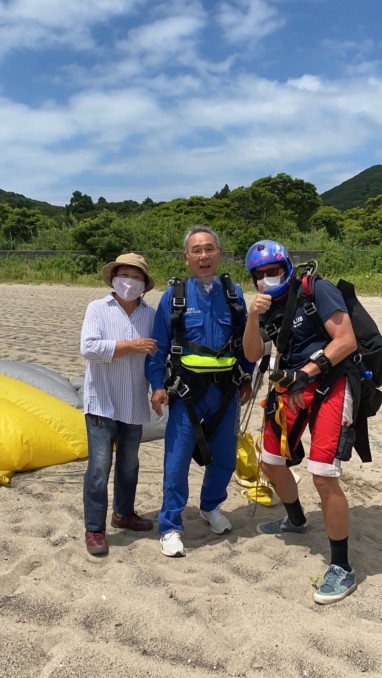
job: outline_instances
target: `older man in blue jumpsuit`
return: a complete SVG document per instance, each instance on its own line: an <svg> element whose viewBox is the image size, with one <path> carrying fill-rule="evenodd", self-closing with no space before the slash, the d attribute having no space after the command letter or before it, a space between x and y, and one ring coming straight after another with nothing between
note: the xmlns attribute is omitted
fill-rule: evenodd
<svg viewBox="0 0 382 678"><path fill-rule="evenodd" d="M219 409L224 395L221 381L223 373L227 383L236 384L225 412L208 439L208 447L213 462L206 465L200 498L200 514L202 519L209 523L212 531L218 535L231 531L231 523L221 512L219 506L227 497L227 488L236 464L236 453L240 406L247 402L251 394L251 380L254 364L248 362L241 351L228 350L221 355L223 347L230 346L233 330L233 320L230 307L220 277L216 275L221 255L219 239L214 230L204 226L196 226L187 233L184 242L184 259L192 274L186 283L186 301L183 320L183 336L189 346L192 341L192 346L182 350L182 378L193 389L198 380L197 374L203 372L204 382L208 384L200 396L194 398L194 411L198 420L203 422L207 431ZM162 555L173 557L180 557L186 555L182 540L182 513L188 501L188 473L196 442L195 429L186 406L181 397L171 399L165 439L163 502L159 517L159 528ZM152 388L152 406L157 415L162 415L162 406L169 406L169 395L165 384L167 359L174 341L174 328L171 321L173 291L171 287L163 294L154 319L153 337L157 340L158 352L147 358L146 373ZM246 317L246 308L241 288L235 284L237 300L243 311L240 320L239 335L243 336ZM219 358L203 355L203 346L219 354Z"/></svg>

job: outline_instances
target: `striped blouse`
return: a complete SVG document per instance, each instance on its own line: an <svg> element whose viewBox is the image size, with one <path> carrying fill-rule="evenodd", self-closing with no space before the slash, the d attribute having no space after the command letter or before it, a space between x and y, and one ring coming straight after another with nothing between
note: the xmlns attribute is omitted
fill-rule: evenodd
<svg viewBox="0 0 382 678"><path fill-rule="evenodd" d="M142 424L150 421L150 411L148 399L148 383L144 377L145 353L129 353L113 360L116 341L127 341L151 336L155 310L143 301L129 317L111 293L103 299L92 301L87 308L81 334L81 355L87 359L84 390L84 412L106 417L126 423L135 424Z"/></svg>

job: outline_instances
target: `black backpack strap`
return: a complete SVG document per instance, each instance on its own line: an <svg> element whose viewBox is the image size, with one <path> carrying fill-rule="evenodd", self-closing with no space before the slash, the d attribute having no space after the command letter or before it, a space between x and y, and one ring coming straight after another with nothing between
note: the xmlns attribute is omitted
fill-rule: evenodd
<svg viewBox="0 0 382 678"><path fill-rule="evenodd" d="M294 271L291 281L288 293L287 301L285 307L282 321L276 342L276 347L279 354L283 355L288 351L293 321L297 305L298 291L302 282L297 278Z"/></svg>
<svg viewBox="0 0 382 678"><path fill-rule="evenodd" d="M232 350L237 354L239 353L242 347L242 327L244 312L244 308L242 304L240 304L234 284L229 273L225 273L219 276L225 293L226 300L230 308L232 323L232 336L230 340Z"/></svg>
<svg viewBox="0 0 382 678"><path fill-rule="evenodd" d="M187 307L186 290L186 280L174 277L169 283L172 287L172 299L171 314L170 318L174 335L174 340L170 350L172 367L176 372L180 367L180 362L183 351L183 315Z"/></svg>

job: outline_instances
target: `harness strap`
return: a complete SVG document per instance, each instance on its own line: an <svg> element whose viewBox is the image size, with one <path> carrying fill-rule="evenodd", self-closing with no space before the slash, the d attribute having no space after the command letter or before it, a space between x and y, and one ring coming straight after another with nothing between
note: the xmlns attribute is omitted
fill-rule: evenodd
<svg viewBox="0 0 382 678"><path fill-rule="evenodd" d="M183 324L182 317L185 310L187 302L186 297L186 281L182 279L174 277L170 282L172 286L172 307L170 319L174 334L174 340L171 349L171 359L172 365L175 370L179 370L181 357L183 351L182 345L183 329Z"/></svg>
<svg viewBox="0 0 382 678"><path fill-rule="evenodd" d="M235 287L230 275L227 273L223 273L220 278L226 296L226 300L230 308L232 321L232 330L233 340L236 345L237 350L240 350L242 345L241 334L241 322L244 312L244 307L240 304Z"/></svg>
<svg viewBox="0 0 382 678"><path fill-rule="evenodd" d="M299 439L301 434L302 426L306 419L307 413L306 409L300 409L289 435L287 435L287 424L284 406L282 399L274 388L273 388L268 397L265 411L265 415L269 420L273 431L280 441L280 452L282 456L286 458L288 467L299 464L305 456L304 447Z"/></svg>
<svg viewBox="0 0 382 678"><path fill-rule="evenodd" d="M219 424L222 420L231 402L236 390L236 385L234 381L230 381L228 387L221 391L222 395L222 400L220 406L208 428L207 429L203 420L201 423L201 427L203 431L209 459L212 461L208 446L208 441L216 430ZM193 459L200 465L208 465L209 461L206 462L204 450L200 446L200 444L197 439L193 454Z"/></svg>
<svg viewBox="0 0 382 678"><path fill-rule="evenodd" d="M176 377L173 385L169 386L168 391L170 399L174 397L179 397L185 404L195 435L196 442L193 454L193 458L201 466L210 464L213 461L208 446L208 439L212 436L226 412L231 402L239 383L238 378L236 380L234 375L229 375L229 382L226 376L217 380L213 375L209 376L203 375L202 379L197 379L192 375L184 374ZM221 403L209 427L207 428L204 421L200 421L194 409L194 405L207 391L211 383L215 383L222 395ZM195 386L197 390L195 393Z"/></svg>
<svg viewBox="0 0 382 678"><path fill-rule="evenodd" d="M182 399L187 409L188 415L194 431L196 443L193 454L193 457L200 466L206 466L212 463L212 457L210 453L206 437L206 430L203 421L201 423L193 407L193 402L191 397L184 397Z"/></svg>

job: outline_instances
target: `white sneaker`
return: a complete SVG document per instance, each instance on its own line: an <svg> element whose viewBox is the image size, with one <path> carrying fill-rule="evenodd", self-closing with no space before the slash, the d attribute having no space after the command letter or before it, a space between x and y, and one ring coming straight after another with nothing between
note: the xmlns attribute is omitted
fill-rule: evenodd
<svg viewBox="0 0 382 678"><path fill-rule="evenodd" d="M161 553L166 556L171 557L181 557L187 555L185 550L181 538L181 532L176 530L172 530L162 535L160 539L161 547Z"/></svg>
<svg viewBox="0 0 382 678"><path fill-rule="evenodd" d="M230 522L221 512L219 506L211 511L208 512L200 510L201 517L209 523L212 531L217 534L222 534L231 531L232 527Z"/></svg>

